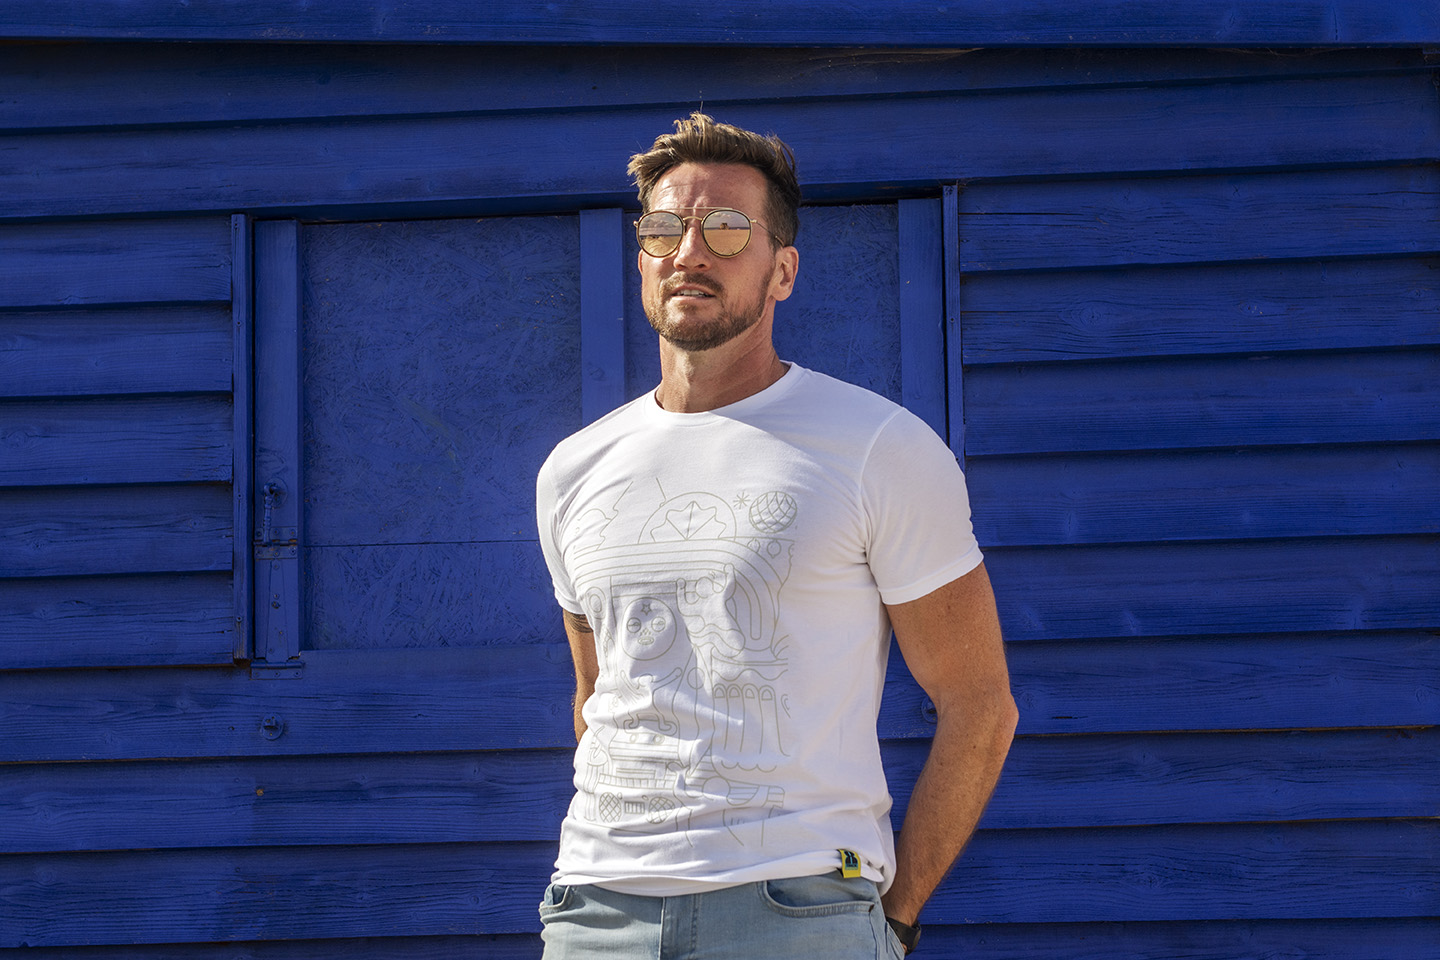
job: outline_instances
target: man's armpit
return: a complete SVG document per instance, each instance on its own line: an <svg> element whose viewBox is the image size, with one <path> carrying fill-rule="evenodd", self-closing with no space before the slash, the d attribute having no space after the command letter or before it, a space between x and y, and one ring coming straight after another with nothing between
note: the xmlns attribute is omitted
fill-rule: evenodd
<svg viewBox="0 0 1440 960"><path fill-rule="evenodd" d="M562 608L563 615L565 624L577 632L587 634L593 633L593 630L586 617L581 614L577 614Z"/></svg>

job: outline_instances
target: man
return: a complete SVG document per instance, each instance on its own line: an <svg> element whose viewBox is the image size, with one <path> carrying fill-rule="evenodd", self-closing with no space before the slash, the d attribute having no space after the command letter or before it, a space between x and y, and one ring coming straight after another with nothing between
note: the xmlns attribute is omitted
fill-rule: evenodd
<svg viewBox="0 0 1440 960"><path fill-rule="evenodd" d="M895 957L914 947L921 908L969 838L998 777L1017 720L991 591L971 529L965 484L952 454L925 424L887 399L780 360L771 341L775 304L791 295L797 272L798 186L788 146L696 113L631 161L644 213L636 223L643 306L660 339L660 386L560 443L536 481L540 534L575 663L576 794L564 823L556 871L541 907L547 960L604 957ZM891 627L908 665L937 708L936 735L895 846L875 729Z"/></svg>

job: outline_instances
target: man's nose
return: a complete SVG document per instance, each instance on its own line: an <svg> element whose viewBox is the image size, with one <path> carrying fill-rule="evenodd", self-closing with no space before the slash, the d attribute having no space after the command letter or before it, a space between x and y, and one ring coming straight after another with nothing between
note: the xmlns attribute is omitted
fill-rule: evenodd
<svg viewBox="0 0 1440 960"><path fill-rule="evenodd" d="M703 238L701 221L693 218L683 224L680 242L673 256L673 261L676 267L694 268L706 266L710 263L711 253Z"/></svg>

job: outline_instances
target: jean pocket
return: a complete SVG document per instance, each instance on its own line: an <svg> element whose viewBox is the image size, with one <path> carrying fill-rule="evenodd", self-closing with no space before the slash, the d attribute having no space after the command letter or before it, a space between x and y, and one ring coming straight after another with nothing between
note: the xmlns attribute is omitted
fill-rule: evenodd
<svg viewBox="0 0 1440 960"><path fill-rule="evenodd" d="M568 906L573 898L573 886L551 883L547 887L539 907L539 911L542 917L550 915Z"/></svg>
<svg viewBox="0 0 1440 960"><path fill-rule="evenodd" d="M877 907L878 897L873 882L859 878L847 879L827 874L815 876L788 878L765 881L758 883L761 900L768 909L780 915L790 917L825 916L854 913L865 913Z"/></svg>

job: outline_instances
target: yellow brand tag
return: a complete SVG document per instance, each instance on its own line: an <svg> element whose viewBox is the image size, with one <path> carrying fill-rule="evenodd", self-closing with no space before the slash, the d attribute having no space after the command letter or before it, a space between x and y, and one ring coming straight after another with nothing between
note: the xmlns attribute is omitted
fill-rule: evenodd
<svg viewBox="0 0 1440 960"><path fill-rule="evenodd" d="M838 850L841 860L840 871L843 878L857 878L861 876L861 862L859 856L853 851L843 848Z"/></svg>

